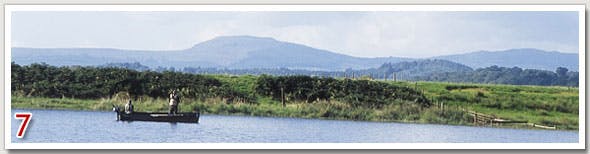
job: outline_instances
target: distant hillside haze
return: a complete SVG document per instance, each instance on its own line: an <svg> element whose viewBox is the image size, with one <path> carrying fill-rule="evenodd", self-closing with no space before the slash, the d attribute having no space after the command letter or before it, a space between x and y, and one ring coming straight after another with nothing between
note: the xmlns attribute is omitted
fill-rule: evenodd
<svg viewBox="0 0 590 154"><path fill-rule="evenodd" d="M280 41L270 38L247 36L223 36L199 43L188 49L169 51L152 51L126 50L102 48L12 48L12 62L23 65L34 63L45 63L58 66L71 65L87 66L92 65L103 65L107 63L132 63L137 62L152 68L161 67L172 67L179 68L192 67L241 69L264 68L283 68L320 71L341 71L347 69L362 69L377 68L386 63L394 63L419 60L410 58L390 57L368 58L350 56L326 50L318 49L304 45ZM534 49L514 49L512 50L491 52L483 51L463 54L433 57L428 59L442 59L464 64L473 68L479 68L495 65L499 66L541 69L554 71L559 66L578 71L578 58L577 54L550 52Z"/></svg>
<svg viewBox="0 0 590 154"><path fill-rule="evenodd" d="M362 70L347 70L345 74L354 74L358 76L368 76L375 79L391 79L396 78L399 80L412 80L416 78L416 77L429 76L436 74L447 73L461 73L470 72L474 70L469 67L462 64L446 60L434 59L427 59L425 60L421 60L409 61L394 63L386 63L377 68L366 69Z"/></svg>
<svg viewBox="0 0 590 154"><path fill-rule="evenodd" d="M114 63L137 62L153 68L160 66L165 67L175 67L179 68L190 67L212 67L237 69L258 68L282 68L316 70L343 70L348 68L359 69L363 69L377 67L386 62L398 62L412 60L408 58L389 57L377 58L366 58L354 57L333 52L314 48L298 44L278 41L271 38L267 38L248 36L223 36L197 44L191 48L183 50L173 51L134 51L128 50L106 49L72 48L54 49L32 48L12 48L12 60L19 64L27 64L44 62L51 65L80 65L84 66L89 65L102 65L106 63Z"/></svg>
<svg viewBox="0 0 590 154"><path fill-rule="evenodd" d="M272 38L265 38L249 36L222 36L211 40L200 43L189 49L182 51L183 58L180 60L187 61L194 59L203 59L203 61L222 67L238 69L257 68L284 68L314 70L342 70L349 68L361 69L375 67L389 61L398 62L411 59L394 57L388 58L364 58L354 57L325 50L318 49L299 44L278 41Z"/></svg>
<svg viewBox="0 0 590 154"><path fill-rule="evenodd" d="M574 53L564 53L553 51L545 51L537 49L524 48L522 49L513 49L501 51L481 51L461 54L433 57L431 58L448 60L464 64L473 68L482 68L495 65L503 67L517 67L529 69L537 69L554 71L558 67L564 67L574 71L578 71L578 54Z"/></svg>
<svg viewBox="0 0 590 154"><path fill-rule="evenodd" d="M435 60L428 59L426 60L421 60L404 62L394 63L387 63L378 68L381 69L385 69L388 74L395 72L410 74L412 76L422 76L429 75L437 73L456 72L469 72L474 70L469 67L462 64L446 60L434 59Z"/></svg>

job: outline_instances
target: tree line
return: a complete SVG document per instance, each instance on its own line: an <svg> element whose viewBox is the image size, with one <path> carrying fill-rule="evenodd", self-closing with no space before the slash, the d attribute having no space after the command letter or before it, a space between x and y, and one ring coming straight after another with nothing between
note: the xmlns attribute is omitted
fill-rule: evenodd
<svg viewBox="0 0 590 154"><path fill-rule="evenodd" d="M184 97L202 98L223 95L225 91L215 87L221 87L221 83L215 79L201 75L173 72L159 72L147 71L141 72L133 70L120 68L113 68L71 66L56 67L45 64L33 64L26 66L21 66L12 62L11 71L11 88L13 92L18 92L28 96L59 97L64 97L90 99L110 97L120 92L128 92L131 96L136 97L140 96L161 97L166 98L171 90L176 89L181 90Z"/></svg>
<svg viewBox="0 0 590 154"><path fill-rule="evenodd" d="M141 97L166 98L172 89L178 89L183 97L199 99L214 98L224 98L228 103L238 99L248 103L257 103L258 97L269 97L277 101L290 102L298 101L310 103L335 100L344 102L356 106L378 108L385 105L401 101L418 103L424 106L430 106L430 102L420 91L407 87L396 86L389 83L367 80L336 79L328 77L314 77L302 75L290 76L276 76L262 75L255 77L254 88L244 91L236 90L237 83L224 82L212 75L204 75L167 71L160 72L150 71L137 71L131 69L112 67L74 66L64 66L58 67L45 64L33 64L22 66L13 62L11 68L11 89L13 93L19 93L26 96L33 96L57 98L66 97L70 98L93 99L111 97L121 92L127 92L134 98Z"/></svg>
<svg viewBox="0 0 590 154"><path fill-rule="evenodd" d="M579 84L579 72L570 71L566 68L558 67L555 72L543 70L529 69L522 69L518 67L511 67L513 68L494 66L493 66L474 70L476 71L464 72L452 72L440 73L427 76L418 77L417 80L434 81L462 82L473 83L509 84L512 85L530 85L553 86L568 86L577 87Z"/></svg>
<svg viewBox="0 0 590 154"><path fill-rule="evenodd" d="M349 69L341 71L322 71L300 70L284 68L268 68L242 69L187 67L180 69L159 67L153 70L157 72L173 71L185 72L195 74L220 74L243 75L257 75L268 74L278 76L294 76L301 75L338 78L357 78L406 81L432 81L455 82L480 83L523 85L562 86L570 86L577 87L579 73L575 71L570 71L566 68L560 67L553 71L530 69L524 69L517 67L506 67L492 66L473 70L469 67L458 63L444 60L421 60L417 61L394 63L386 63L377 68L364 69L358 70ZM138 63L121 63L119 64L111 64L106 66L125 68L143 71L151 69Z"/></svg>
<svg viewBox="0 0 590 154"><path fill-rule="evenodd" d="M258 78L256 90L259 94L270 96L277 100L285 99L305 101L309 103L312 102L322 100L326 101L335 100L347 102L354 106L361 106L373 108L379 108L400 100L412 101L426 107L430 105L430 101L420 92L415 89L407 87L396 86L388 83L368 80L357 80L345 79L339 80L332 78L325 78L305 76L275 76L263 75Z"/></svg>

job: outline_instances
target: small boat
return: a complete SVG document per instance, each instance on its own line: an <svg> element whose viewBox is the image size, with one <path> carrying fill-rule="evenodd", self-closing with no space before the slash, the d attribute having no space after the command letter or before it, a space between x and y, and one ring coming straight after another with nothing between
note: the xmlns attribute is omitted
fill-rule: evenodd
<svg viewBox="0 0 590 154"><path fill-rule="evenodd" d="M126 113L118 107L115 106L113 109L117 114L117 120L124 121L143 121L166 122L170 122L193 123L198 123L199 121L200 114L198 111L190 112L185 112L173 114L171 114L164 112L136 112Z"/></svg>

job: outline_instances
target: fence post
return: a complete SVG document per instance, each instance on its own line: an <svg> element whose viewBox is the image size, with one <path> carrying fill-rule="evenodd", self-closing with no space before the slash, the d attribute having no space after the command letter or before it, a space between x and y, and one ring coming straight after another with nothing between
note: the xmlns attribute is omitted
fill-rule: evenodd
<svg viewBox="0 0 590 154"><path fill-rule="evenodd" d="M441 103L441 108L443 115L445 113L444 102L444 101L439 102Z"/></svg>
<svg viewBox="0 0 590 154"><path fill-rule="evenodd" d="M477 125L477 113L474 112L474 125Z"/></svg>
<svg viewBox="0 0 590 154"><path fill-rule="evenodd" d="M286 105L284 93L284 89L285 88L281 87L281 98L282 106L285 107L286 107Z"/></svg>

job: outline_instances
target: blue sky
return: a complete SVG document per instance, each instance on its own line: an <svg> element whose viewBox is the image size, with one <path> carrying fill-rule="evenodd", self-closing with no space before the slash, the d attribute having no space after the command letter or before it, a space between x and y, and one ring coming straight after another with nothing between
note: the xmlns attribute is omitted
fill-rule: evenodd
<svg viewBox="0 0 590 154"><path fill-rule="evenodd" d="M188 48L196 44L219 36L240 35L248 35L274 38L278 40L297 43L349 55L363 57L379 57L390 56L418 58L461 53L483 50L502 50L514 48L536 48L545 50L578 53L578 12L369 12L107 12L79 11L49 12L20 11L12 13L12 47L53 48L72 47L109 48L147 50L176 50Z"/></svg>

